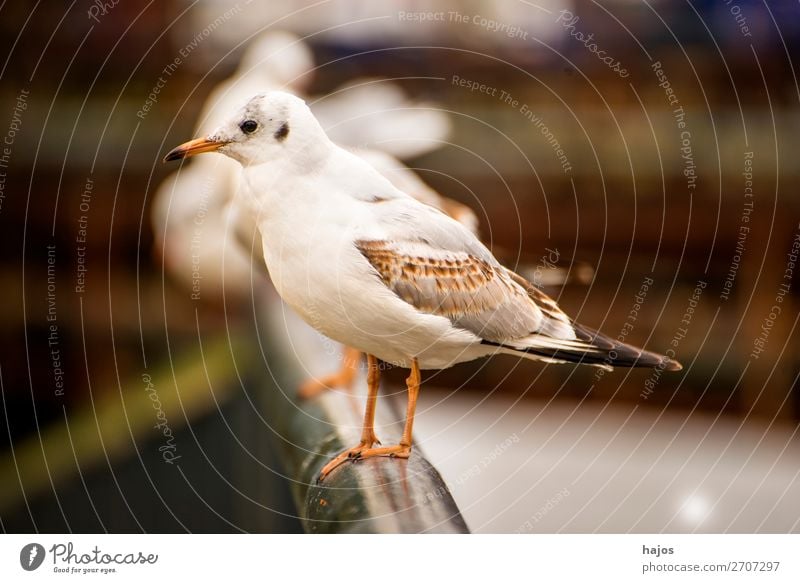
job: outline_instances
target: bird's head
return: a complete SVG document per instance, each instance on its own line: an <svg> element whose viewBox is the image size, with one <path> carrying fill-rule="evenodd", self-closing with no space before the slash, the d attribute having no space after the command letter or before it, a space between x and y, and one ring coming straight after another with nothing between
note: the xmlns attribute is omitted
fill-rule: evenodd
<svg viewBox="0 0 800 583"><path fill-rule="evenodd" d="M326 147L329 140L303 100L289 93L273 91L255 95L223 124L207 136L189 141L170 151L164 158L164 162L182 159L201 153L218 151L238 161L244 166L256 165L284 158L311 159L316 152Z"/></svg>

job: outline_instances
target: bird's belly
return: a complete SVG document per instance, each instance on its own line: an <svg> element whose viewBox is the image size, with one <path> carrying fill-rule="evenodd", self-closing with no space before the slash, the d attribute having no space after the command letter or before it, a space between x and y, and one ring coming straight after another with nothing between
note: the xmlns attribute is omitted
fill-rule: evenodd
<svg viewBox="0 0 800 583"><path fill-rule="evenodd" d="M483 356L490 352L487 347L480 344L470 332L454 330L448 321L441 317L417 314L410 318L403 314L404 309L394 310L365 301L362 305L351 305L343 310L338 306L328 311L328 317L321 319L316 318L317 312L313 311L303 318L311 325L330 338L368 353L396 366L409 367L413 358L417 358L421 369L440 369Z"/></svg>
<svg viewBox="0 0 800 583"><path fill-rule="evenodd" d="M472 333L453 327L447 318L421 313L391 292L375 275L366 271L358 277L348 276L347 272L331 273L327 278L304 278L305 284L289 285L285 282L280 291L283 298L308 324L326 336L398 366L408 367L415 356L421 368L428 369L446 368L454 364L484 356L490 352ZM315 281L314 285L308 285L308 281Z"/></svg>

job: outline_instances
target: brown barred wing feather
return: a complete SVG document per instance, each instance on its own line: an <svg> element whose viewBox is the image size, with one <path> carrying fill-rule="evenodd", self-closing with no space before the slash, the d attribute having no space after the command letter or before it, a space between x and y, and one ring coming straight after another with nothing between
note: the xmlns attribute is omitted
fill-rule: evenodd
<svg viewBox="0 0 800 583"><path fill-rule="evenodd" d="M454 325L470 331L480 338L500 342L512 338L526 336L541 328L544 316L523 288L516 284L505 269L466 252L453 252L435 248L424 242L357 241L356 245L387 287L402 299L424 313L440 315L449 318Z"/></svg>

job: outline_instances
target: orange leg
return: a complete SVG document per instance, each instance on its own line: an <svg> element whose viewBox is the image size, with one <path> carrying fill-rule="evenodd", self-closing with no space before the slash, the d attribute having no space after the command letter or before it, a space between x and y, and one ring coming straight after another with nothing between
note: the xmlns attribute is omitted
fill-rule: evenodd
<svg viewBox="0 0 800 583"><path fill-rule="evenodd" d="M334 388L339 387L351 390L352 386L357 374L358 366L361 360L361 352L355 348L349 347L345 347L343 353L342 364L339 370L334 373L329 374L319 378L311 378L305 381L298 389L298 395L303 399L309 399L315 397L323 392Z"/></svg>
<svg viewBox="0 0 800 583"><path fill-rule="evenodd" d="M360 444L341 453L324 467L320 472L319 481L323 480L330 472L348 460L356 460L379 456L408 458L411 453L413 424L421 377L417 359L412 359L411 373L407 379L408 399L406 422L399 445L384 447L371 447L375 443L379 443L375 437L373 426L374 426L375 403L379 382L379 376L376 357L368 355L370 370L370 380L373 376L373 362L374 364L374 385L370 381L362 438Z"/></svg>

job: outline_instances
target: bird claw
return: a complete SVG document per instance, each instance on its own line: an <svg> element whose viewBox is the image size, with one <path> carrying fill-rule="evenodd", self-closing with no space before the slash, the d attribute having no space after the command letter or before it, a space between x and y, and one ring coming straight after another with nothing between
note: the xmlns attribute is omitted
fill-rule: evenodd
<svg viewBox="0 0 800 583"><path fill-rule="evenodd" d="M381 444L376 439L371 443L367 443L363 442L357 446L341 453L323 467L317 480L317 485L334 470L348 461L356 462L373 457L386 457L400 459L406 459L410 456L411 446L401 444L394 446L375 448L374 444Z"/></svg>

